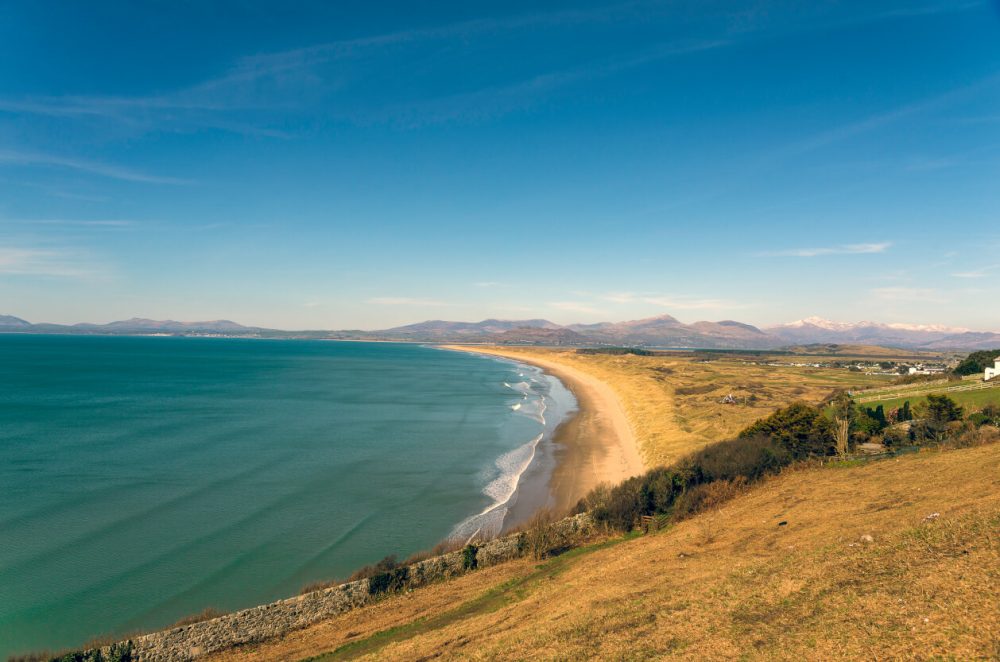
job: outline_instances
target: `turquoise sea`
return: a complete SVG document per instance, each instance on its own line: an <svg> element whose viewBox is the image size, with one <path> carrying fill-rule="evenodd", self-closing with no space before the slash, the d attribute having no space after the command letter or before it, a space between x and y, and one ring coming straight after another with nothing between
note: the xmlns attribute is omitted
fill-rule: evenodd
<svg viewBox="0 0 1000 662"><path fill-rule="evenodd" d="M418 345L206 338L0 335L0 654L76 645L95 635L162 627L207 607L230 611L292 595L309 582L341 577L390 553L401 558L449 538L500 527L506 503L544 436L573 406L572 397L559 383L524 365Z"/></svg>

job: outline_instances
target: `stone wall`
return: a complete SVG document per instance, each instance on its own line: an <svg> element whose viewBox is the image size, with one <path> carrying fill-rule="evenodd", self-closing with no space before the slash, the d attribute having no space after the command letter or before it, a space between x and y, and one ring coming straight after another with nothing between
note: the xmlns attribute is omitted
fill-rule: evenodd
<svg viewBox="0 0 1000 662"><path fill-rule="evenodd" d="M144 662L175 662L192 660L204 655L239 645L264 641L373 602L392 592L418 587L467 572L473 567L483 568L525 556L530 552L531 541L524 533L517 533L483 543L477 547L473 560L462 550L435 557L377 576L315 591L295 597L229 614L205 621L137 637L126 642L131 646L132 659ZM549 528L550 538L557 540L563 546L570 546L581 541L592 533L593 523L589 515L585 513L554 522ZM104 659L111 658L111 646L101 649Z"/></svg>

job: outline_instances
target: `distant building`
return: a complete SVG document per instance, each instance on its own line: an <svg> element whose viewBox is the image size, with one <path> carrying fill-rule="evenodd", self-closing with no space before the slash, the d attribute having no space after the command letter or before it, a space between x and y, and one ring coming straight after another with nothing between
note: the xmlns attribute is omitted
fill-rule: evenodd
<svg viewBox="0 0 1000 662"><path fill-rule="evenodd" d="M988 367L985 369L984 380L988 381L996 377L1000 376L1000 358L995 361L994 367Z"/></svg>

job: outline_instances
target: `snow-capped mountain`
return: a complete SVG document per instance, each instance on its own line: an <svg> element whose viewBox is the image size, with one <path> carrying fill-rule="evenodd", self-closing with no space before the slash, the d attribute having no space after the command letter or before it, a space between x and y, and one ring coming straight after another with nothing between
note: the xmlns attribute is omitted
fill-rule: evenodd
<svg viewBox="0 0 1000 662"><path fill-rule="evenodd" d="M869 321L853 322L832 321L819 317L809 317L796 321L767 328L766 332L788 343L803 344L816 343L866 344L919 348L968 348L1000 343L1000 334L988 333L972 333L969 329L944 325L911 324L903 323L881 323Z"/></svg>
<svg viewBox="0 0 1000 662"><path fill-rule="evenodd" d="M772 327L772 329L793 329L814 328L837 332L849 332L861 329L891 329L895 330L947 334L954 334L970 332L967 328L942 325L935 325L896 323L880 323L868 321L852 322L833 321L817 316L813 316Z"/></svg>

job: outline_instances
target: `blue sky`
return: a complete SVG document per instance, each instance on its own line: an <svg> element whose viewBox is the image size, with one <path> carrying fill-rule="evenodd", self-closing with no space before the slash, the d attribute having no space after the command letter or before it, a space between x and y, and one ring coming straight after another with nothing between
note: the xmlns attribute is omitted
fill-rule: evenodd
<svg viewBox="0 0 1000 662"><path fill-rule="evenodd" d="M418 320L544 317L559 322L618 320L670 313L684 321L734 319L765 325L816 314L835 319L945 324L1000 331L1000 9L995 1L772 2L646 1L593 3L481 2L258 3L5 2L0 9L0 309L39 322L97 322L134 316L188 320L223 318L281 328L379 328Z"/></svg>

